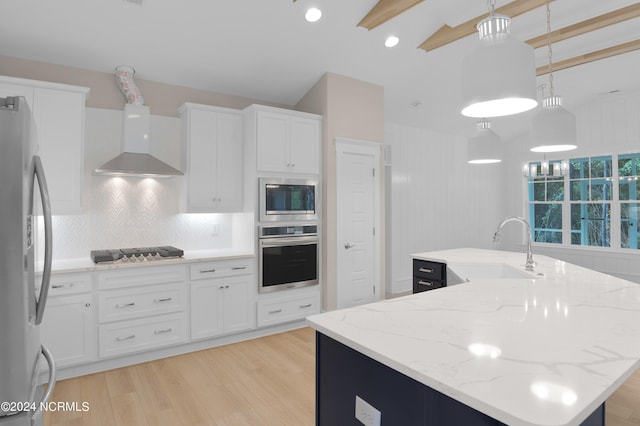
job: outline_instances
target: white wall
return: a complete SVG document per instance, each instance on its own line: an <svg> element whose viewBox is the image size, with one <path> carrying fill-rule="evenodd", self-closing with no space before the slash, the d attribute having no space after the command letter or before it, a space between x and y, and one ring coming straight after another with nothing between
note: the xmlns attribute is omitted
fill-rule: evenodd
<svg viewBox="0 0 640 426"><path fill-rule="evenodd" d="M91 249L99 249L165 245L172 245L187 250L231 248L251 250L252 240L247 245L245 236L251 233L253 213L215 214L181 214L180 209L180 189L184 176L165 179L144 179L132 177L92 176L93 169L117 155L120 151L122 111L98 108L86 108L85 141L84 211L80 215L57 216L53 217L54 247L54 259L61 259L88 257ZM176 168L180 168L180 118L151 115L151 153ZM219 232L214 233L216 224Z"/></svg>
<svg viewBox="0 0 640 426"><path fill-rule="evenodd" d="M463 138L385 122L385 144L391 147L391 166L387 168L387 207L387 227L387 259L387 293L396 294L411 291L411 254L421 252L461 247L493 248L492 237L496 227L504 215L505 200L502 179L504 164L473 165L467 164L467 141Z"/></svg>
<svg viewBox="0 0 640 426"><path fill-rule="evenodd" d="M604 95L574 112L577 118L578 150L548 155L547 159L568 158L604 154L631 152L640 152L640 92ZM640 283L640 253L636 251L577 247L564 247L535 245L533 252L543 254ZM522 163L542 160L542 155L529 152L527 145L528 133L506 143L508 166L504 169L506 186L506 215L526 215L525 208L526 195L521 170ZM501 248L513 250L522 250L522 240L510 238L506 234Z"/></svg>

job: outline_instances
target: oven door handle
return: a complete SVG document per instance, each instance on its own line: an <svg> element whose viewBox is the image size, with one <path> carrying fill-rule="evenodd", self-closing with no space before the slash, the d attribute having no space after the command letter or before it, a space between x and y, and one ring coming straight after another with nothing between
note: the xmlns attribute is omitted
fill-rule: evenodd
<svg viewBox="0 0 640 426"><path fill-rule="evenodd" d="M260 239L260 243L261 247L274 247L296 245L301 245L318 243L318 236L308 237L299 236L301 237L281 238L266 238Z"/></svg>

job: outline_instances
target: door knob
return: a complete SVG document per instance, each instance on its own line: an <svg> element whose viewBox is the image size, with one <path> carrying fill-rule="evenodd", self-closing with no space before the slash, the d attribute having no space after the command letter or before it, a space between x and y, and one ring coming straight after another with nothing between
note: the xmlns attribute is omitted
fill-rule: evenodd
<svg viewBox="0 0 640 426"><path fill-rule="evenodd" d="M345 249L349 249L353 247L354 245L355 244L347 243L345 244L344 245Z"/></svg>

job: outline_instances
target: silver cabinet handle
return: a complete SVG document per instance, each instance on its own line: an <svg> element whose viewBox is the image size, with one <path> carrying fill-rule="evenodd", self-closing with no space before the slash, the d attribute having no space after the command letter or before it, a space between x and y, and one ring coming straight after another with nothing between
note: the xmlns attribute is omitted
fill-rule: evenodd
<svg viewBox="0 0 640 426"><path fill-rule="evenodd" d="M157 335L171 332L172 330L172 328L166 328L168 329L156 330L155 329L154 334Z"/></svg>
<svg viewBox="0 0 640 426"><path fill-rule="evenodd" d="M232 267L232 270L243 270L247 269L247 266L243 266L239 267Z"/></svg>
<svg viewBox="0 0 640 426"><path fill-rule="evenodd" d="M116 337L116 341L123 341L133 339L137 336L134 334L133 334L126 336L122 336Z"/></svg>
<svg viewBox="0 0 640 426"><path fill-rule="evenodd" d="M435 271L432 269L420 267L419 270L419 272L432 273Z"/></svg>
<svg viewBox="0 0 640 426"><path fill-rule="evenodd" d="M282 309L277 309L279 310L268 311L269 314L274 314L283 312L282 311Z"/></svg>
<svg viewBox="0 0 640 426"><path fill-rule="evenodd" d="M347 244L344 244L345 249L349 249L353 247L354 247L355 244L349 243L345 243Z"/></svg>
<svg viewBox="0 0 640 426"><path fill-rule="evenodd" d="M116 308L123 308L128 307L135 306L135 302L129 302L131 303L115 304Z"/></svg>
<svg viewBox="0 0 640 426"><path fill-rule="evenodd" d="M205 273L211 273L216 272L216 269L208 269L204 270L202 270L198 271L202 274Z"/></svg>
<svg viewBox="0 0 640 426"><path fill-rule="evenodd" d="M52 290L53 289L57 289L67 287L73 287L73 283L65 283L63 284L57 284L51 285Z"/></svg>
<svg viewBox="0 0 640 426"><path fill-rule="evenodd" d="M426 281L420 280L419 279L418 284L423 285L432 286L435 284L432 282Z"/></svg>
<svg viewBox="0 0 640 426"><path fill-rule="evenodd" d="M165 302L172 301L172 299L171 297L167 297L167 298L154 299L154 303L160 303Z"/></svg>
<svg viewBox="0 0 640 426"><path fill-rule="evenodd" d="M310 302L309 304L301 305L300 304L299 308L308 308L312 306L312 305Z"/></svg>

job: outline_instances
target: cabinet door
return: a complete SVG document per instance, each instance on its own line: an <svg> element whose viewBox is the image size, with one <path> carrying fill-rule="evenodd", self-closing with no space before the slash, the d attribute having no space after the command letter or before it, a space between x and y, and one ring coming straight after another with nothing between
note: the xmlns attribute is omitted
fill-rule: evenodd
<svg viewBox="0 0 640 426"><path fill-rule="evenodd" d="M217 142L216 169L217 173L216 178L217 207L216 211L223 212L242 211L243 193L243 153L242 116L238 114L217 113L217 129L216 136Z"/></svg>
<svg viewBox="0 0 640 426"><path fill-rule="evenodd" d="M285 115L261 111L259 111L257 117L257 167L259 171L287 172L291 163L289 156L289 151L288 147L289 139L289 117Z"/></svg>
<svg viewBox="0 0 640 426"><path fill-rule="evenodd" d="M320 122L317 120L299 117L292 117L291 122L290 155L290 165L289 170L298 173L307 173L318 174L320 171L320 139L321 135Z"/></svg>
<svg viewBox="0 0 640 426"><path fill-rule="evenodd" d="M222 280L200 280L191 283L191 336L192 340L215 336L223 333L222 297L224 290L224 285Z"/></svg>
<svg viewBox="0 0 640 426"><path fill-rule="evenodd" d="M96 356L97 339L95 327L94 310L90 294L54 297L48 300L41 328L41 338L44 345L52 352L58 367L63 367L88 362L94 360Z"/></svg>
<svg viewBox="0 0 640 426"><path fill-rule="evenodd" d="M83 137L84 127L84 114L85 94L81 93L41 88L36 88L34 94L34 115L38 130L39 149L46 175L51 199L52 213L57 214L81 213L82 204L84 151Z"/></svg>
<svg viewBox="0 0 640 426"><path fill-rule="evenodd" d="M249 302L249 276L241 276L239 277L225 280L224 291L224 333L230 333L245 330L250 328Z"/></svg>
<svg viewBox="0 0 640 426"><path fill-rule="evenodd" d="M215 202L216 170L216 132L217 126L215 114L209 111L194 109L189 110L188 151L188 209L192 211L213 211Z"/></svg>

